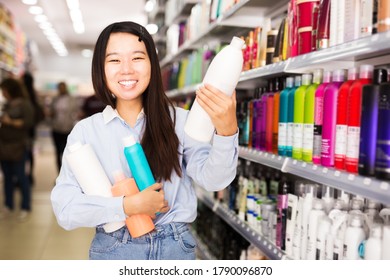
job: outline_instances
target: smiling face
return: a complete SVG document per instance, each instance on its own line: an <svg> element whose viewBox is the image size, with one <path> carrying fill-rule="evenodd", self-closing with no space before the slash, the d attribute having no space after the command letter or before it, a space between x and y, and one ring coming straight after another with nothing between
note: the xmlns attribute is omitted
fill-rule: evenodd
<svg viewBox="0 0 390 280"><path fill-rule="evenodd" d="M127 33L112 33L107 44L106 53L104 64L105 74L107 85L112 94L116 95L117 103L128 102L142 102L142 95L148 86L151 78L151 64L144 42L140 42L138 36Z"/></svg>

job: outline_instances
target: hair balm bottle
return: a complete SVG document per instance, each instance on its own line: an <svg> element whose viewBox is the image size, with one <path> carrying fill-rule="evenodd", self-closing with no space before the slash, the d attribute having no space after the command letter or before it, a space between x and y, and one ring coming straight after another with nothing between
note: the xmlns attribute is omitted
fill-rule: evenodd
<svg viewBox="0 0 390 280"><path fill-rule="evenodd" d="M288 95L290 90L292 90L294 82L294 78L292 77L287 77L286 80L286 88L281 91L280 96L279 117L278 140L278 154L282 156L286 156L287 154L286 148L287 146L287 134L288 112L289 108L288 99Z"/></svg>
<svg viewBox="0 0 390 280"><path fill-rule="evenodd" d="M69 153L65 155L65 157L74 175L83 191L87 195L91 195L105 197L112 197L111 189L112 185L105 172L91 145L87 144L81 144L80 142L76 142L68 147ZM124 220L119 222L105 223L104 228L106 232L112 232L117 230L124 226Z"/></svg>
<svg viewBox="0 0 390 280"><path fill-rule="evenodd" d="M237 37L233 37L231 43L220 51L214 58L210 64L203 80L203 84L209 84L215 87L227 95L231 96L238 82L242 70L243 64L242 48L243 48L245 41ZM184 130L187 135L196 140L202 142L210 142L212 138L215 129L209 116L203 108L199 104L196 99L195 99L187 118Z"/></svg>
<svg viewBox="0 0 390 280"><path fill-rule="evenodd" d="M141 144L136 141L133 135L129 135L131 136L123 138L124 149L124 153L131 172L133 176L140 192L144 190L155 183L155 179L154 178L151 170L142 147Z"/></svg>
<svg viewBox="0 0 390 280"><path fill-rule="evenodd" d="M137 215L133 215L127 218L125 222L128 229L132 237L136 238L141 236L152 231L155 227L151 217L145 214L139 214ZM133 178L126 178L122 171L117 171L114 175L115 183L112 187L111 191L112 191L113 196L129 196L134 195L139 192L138 188Z"/></svg>

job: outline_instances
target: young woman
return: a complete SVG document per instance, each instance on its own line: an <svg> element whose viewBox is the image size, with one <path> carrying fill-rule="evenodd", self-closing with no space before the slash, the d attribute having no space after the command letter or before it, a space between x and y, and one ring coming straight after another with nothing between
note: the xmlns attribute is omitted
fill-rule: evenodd
<svg viewBox="0 0 390 280"><path fill-rule="evenodd" d="M188 224L195 220L197 211L197 201L193 182L210 191L218 191L228 186L235 176L238 154L238 133L235 92L231 98L209 85L205 85L197 91L197 97L200 104L210 116L216 129L212 144L196 142L184 133L184 126L188 111L174 107L164 92L158 58L152 37L144 27L132 22L119 22L110 25L103 30L96 43L92 63L92 81L96 93L107 105L103 112L82 120L75 126L68 138L67 147L78 141L91 144L112 184L114 171L122 169L127 177L132 177L123 152L122 139L132 134L141 143L157 183L136 195L110 198L84 195L67 162L64 161L51 196L55 214L60 225L68 230L80 227L96 227L96 234L90 248L90 259L195 259L196 242L189 231ZM110 222L123 221L128 216L142 213L154 218L155 230L138 238L132 238L125 227L111 233L104 232L103 224ZM69 153L66 147L64 155Z"/></svg>

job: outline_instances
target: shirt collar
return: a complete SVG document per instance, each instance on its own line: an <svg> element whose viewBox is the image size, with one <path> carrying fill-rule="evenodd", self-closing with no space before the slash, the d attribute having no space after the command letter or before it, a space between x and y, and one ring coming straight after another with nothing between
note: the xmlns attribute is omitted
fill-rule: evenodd
<svg viewBox="0 0 390 280"><path fill-rule="evenodd" d="M118 118L121 120L123 120L123 118L118 114L117 110L112 108L111 106L107 105L105 109L102 111L103 115L104 123L107 124L115 118L117 117ZM137 121L142 118L145 114L143 109L143 107L137 117Z"/></svg>

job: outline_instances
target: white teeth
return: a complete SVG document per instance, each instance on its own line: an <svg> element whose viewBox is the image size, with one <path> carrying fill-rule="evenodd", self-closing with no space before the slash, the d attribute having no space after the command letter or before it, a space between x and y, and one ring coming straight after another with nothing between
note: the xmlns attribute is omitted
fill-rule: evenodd
<svg viewBox="0 0 390 280"><path fill-rule="evenodd" d="M135 84L137 82L134 80L122 80L124 81L119 81L119 84L126 86L131 86Z"/></svg>

